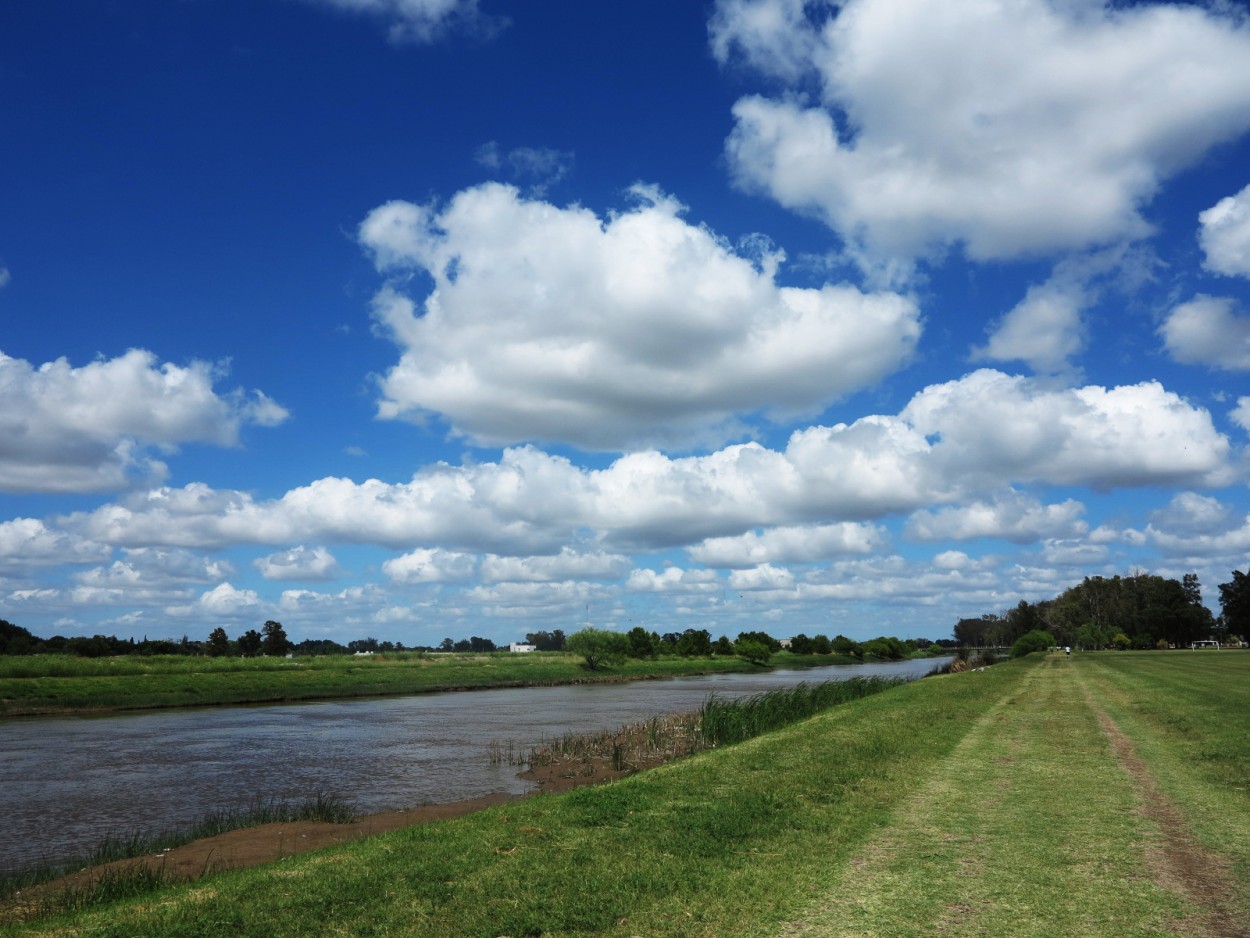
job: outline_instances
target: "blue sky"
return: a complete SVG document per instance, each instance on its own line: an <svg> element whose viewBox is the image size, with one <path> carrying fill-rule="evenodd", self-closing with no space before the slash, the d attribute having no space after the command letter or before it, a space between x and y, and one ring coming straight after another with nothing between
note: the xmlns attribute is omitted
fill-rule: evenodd
<svg viewBox="0 0 1250 938"><path fill-rule="evenodd" d="M538 629L617 628L948 637L955 620L1054 596L1087 575L1196 573L1217 612L1217 584L1250 565L1250 23L1241 4L1101 4L1092 0L856 0L502 4L496 0L47 0L0 10L0 615L37 633L202 638L219 625L232 635L277 618L293 638L381 638L422 645L476 634L504 642Z"/></svg>

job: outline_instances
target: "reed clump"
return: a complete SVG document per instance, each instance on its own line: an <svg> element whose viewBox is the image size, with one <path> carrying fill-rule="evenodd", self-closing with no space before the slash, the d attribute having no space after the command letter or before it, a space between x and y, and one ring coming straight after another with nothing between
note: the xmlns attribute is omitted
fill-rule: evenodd
<svg viewBox="0 0 1250 938"><path fill-rule="evenodd" d="M803 682L788 688L769 691L743 698L727 699L712 695L704 703L699 713L700 734L707 748L740 742L809 717L837 705L869 696L908 682L907 678L856 677L845 680L810 684Z"/></svg>
<svg viewBox="0 0 1250 938"><path fill-rule="evenodd" d="M856 678L812 684L804 683L747 697L727 698L711 695L698 711L657 717L594 734L567 734L529 749L525 754L511 743L491 742L490 750L491 764L519 765L531 770L550 767L563 768L566 775L621 774L669 762L704 750L740 742L806 718L834 706L880 692L908 681L904 678Z"/></svg>

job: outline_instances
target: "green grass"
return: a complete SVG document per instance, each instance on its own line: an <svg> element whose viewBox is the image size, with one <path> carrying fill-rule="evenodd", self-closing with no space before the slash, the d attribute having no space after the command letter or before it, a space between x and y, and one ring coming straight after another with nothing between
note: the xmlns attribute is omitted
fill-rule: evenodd
<svg viewBox="0 0 1250 938"><path fill-rule="evenodd" d="M504 652L474 655L401 653L366 656L335 656L251 659L166 656L83 659L57 655L0 656L0 717L99 710L249 703L417 693L436 691L646 679L714 672L754 672L760 669L740 658L663 658L647 661L629 661L617 667L590 673L576 656L553 653L511 654ZM787 666L831 663L827 660L780 661Z"/></svg>
<svg viewBox="0 0 1250 938"><path fill-rule="evenodd" d="M14 927L0 934L109 936L508 935L716 936L809 935L902 936L1074 936L1097 938L1201 934L1202 901L1161 882L1148 859L1161 833L1140 810L1140 793L1099 726L1102 714L1115 719L1192 829L1245 882L1250 803L1234 781L1250 777L1242 704L1250 673L1250 655L1206 656L1206 664L1177 653L1031 657L985 670L926 679L853 701L749 741L716 749L613 783L519 802L450 822L412 828L246 871L216 874L190 885L161 887L149 895ZM1226 898L1228 912L1245 933L1250 905L1243 891Z"/></svg>

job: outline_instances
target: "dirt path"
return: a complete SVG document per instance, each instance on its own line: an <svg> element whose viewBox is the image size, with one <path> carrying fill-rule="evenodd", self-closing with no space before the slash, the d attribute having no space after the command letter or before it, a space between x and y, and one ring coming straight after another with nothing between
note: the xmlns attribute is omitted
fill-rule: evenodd
<svg viewBox="0 0 1250 938"><path fill-rule="evenodd" d="M1228 862L1196 842L1179 809L1161 790L1130 740L1116 723L1093 700L1089 699L1119 764L1132 780L1141 800L1140 814L1159 828L1161 836L1160 844L1146 855L1156 882L1163 887L1183 895L1205 912L1191 924L1195 934L1219 938L1250 938L1250 929L1238 921L1231 908L1235 883Z"/></svg>

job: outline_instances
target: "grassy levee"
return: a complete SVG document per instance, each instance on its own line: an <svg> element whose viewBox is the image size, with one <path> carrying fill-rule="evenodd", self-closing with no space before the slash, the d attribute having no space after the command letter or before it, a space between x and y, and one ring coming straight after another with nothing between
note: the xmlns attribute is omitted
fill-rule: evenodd
<svg viewBox="0 0 1250 938"><path fill-rule="evenodd" d="M605 670L589 672L577 656L554 653L511 654L503 653L474 655L422 655L411 653L347 656L248 659L165 656L80 659L64 656L0 657L0 717L91 711L323 699L468 689L660 678L702 673L754 672L762 669L736 657L635 659ZM779 656L773 664L788 667L851 662L850 658Z"/></svg>
<svg viewBox="0 0 1250 938"><path fill-rule="evenodd" d="M1005 936L1250 936L1250 898L1244 888L1249 859L1250 805L1244 790L1250 767L1250 744L1244 731L1245 694L1250 682L1250 655L1202 662L1174 653L1051 655L1024 674L1019 686L986 714L928 783L899 805L890 827L866 843L829 886L827 894L783 933L796 936L1000 935ZM1185 750L1204 751L1231 732L1242 736L1236 745L1221 750L1220 770L1190 759ZM1206 855L1196 864L1188 840L1193 831L1205 832ZM1156 776L1170 779L1164 799L1152 788ZM1182 742L1171 727L1181 724L1190 737ZM1125 733L1132 743L1115 743Z"/></svg>
<svg viewBox="0 0 1250 938"><path fill-rule="evenodd" d="M925 781L982 715L1018 681L1022 666L1010 665L973 675L956 675L908 684L847 704L787 728L616 782L555 796L543 795L451 822L416 827L249 871L215 874L192 884L66 916L22 924L0 934L295 936L322 935L713 935L758 934L798 914L865 837L889 823L893 804Z"/></svg>
<svg viewBox="0 0 1250 938"><path fill-rule="evenodd" d="M1229 781L1250 777L1244 739L1219 758L1196 759L1174 738L1180 733L1201 754L1245 714L1221 701L1219 687L1250 678L1250 655L1174 680L1168 666L1194 667L1177 654L1030 658L977 672L927 679L834 708L796 725L606 785L526 800L449 822L416 827L247 871L225 873L74 913L0 929L0 935L164 936L459 935L858 936L967 935L1105 938L1249 934L1245 891L1195 895L1160 873L1160 828L1144 809L1140 784L1107 733L1108 719L1117 722L1229 874L1245 877L1250 805ZM1183 714L1192 722L1177 730L1158 715ZM1220 820L1196 815L1218 808Z"/></svg>

